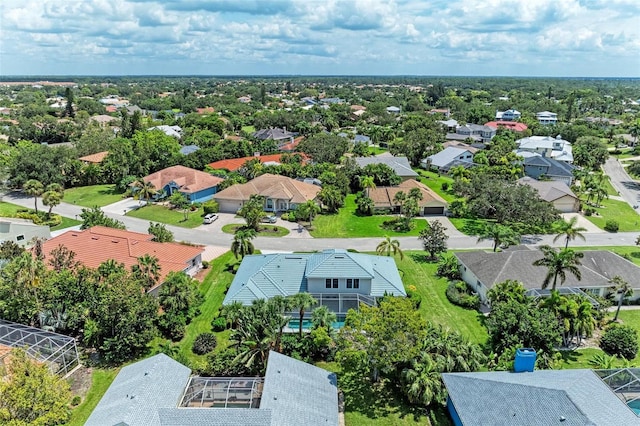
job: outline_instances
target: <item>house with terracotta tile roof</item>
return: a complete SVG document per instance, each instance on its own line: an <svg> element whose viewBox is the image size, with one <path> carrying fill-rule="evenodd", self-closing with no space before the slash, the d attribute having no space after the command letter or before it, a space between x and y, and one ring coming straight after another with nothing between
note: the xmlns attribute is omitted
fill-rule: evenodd
<svg viewBox="0 0 640 426"><path fill-rule="evenodd" d="M251 195L262 195L265 199L264 207L265 211L276 212L295 210L299 204L302 204L310 200L316 200L317 196L321 189L319 186L289 178L284 176L270 174L266 173L244 184L235 184L217 193L213 197L219 204L220 212L234 213L238 211L245 202L249 200Z"/></svg>
<svg viewBox="0 0 640 426"><path fill-rule="evenodd" d="M239 170L246 162L256 159L260 161L262 164L269 165L277 165L281 164L283 154L272 154L270 155L258 155L239 158L221 160L209 164L209 167L215 170L219 170L223 169L230 172ZM307 161L308 157L304 154L300 153L303 159L303 163Z"/></svg>
<svg viewBox="0 0 640 426"><path fill-rule="evenodd" d="M85 230L71 230L48 240L43 243L43 252L45 256L45 263L53 250L61 245L75 253L75 260L90 268L96 268L105 261L111 259L124 264L127 269L137 264L137 259L145 255L157 257L160 268L160 275L159 284L148 291L156 294L167 275L171 272L184 272L192 276L199 271L202 265L202 254L205 248L175 243L161 243L152 241L153 235L99 226L95 226Z"/></svg>
<svg viewBox="0 0 640 426"><path fill-rule="evenodd" d="M159 195L169 196L176 191L182 193L191 203L196 202L202 202L210 200L217 191L218 185L225 180L208 173L189 168L181 165L177 165L160 170L143 178L144 182L151 182Z"/></svg>
<svg viewBox="0 0 640 426"><path fill-rule="evenodd" d="M495 120L497 121L492 121L485 123L485 126L493 128L497 130L499 128L505 128L517 132L522 132L528 129L527 125L523 123L511 121L501 120Z"/></svg>
<svg viewBox="0 0 640 426"><path fill-rule="evenodd" d="M100 152L84 156L79 158L79 160L85 164L100 164L105 159L109 152L107 151L104 151Z"/></svg>
<svg viewBox="0 0 640 426"><path fill-rule="evenodd" d="M368 196L374 203L374 209L387 209L396 212L400 211L400 205L393 200L399 192L409 193L412 188L417 188L422 195L422 199L417 202L420 209L420 215L444 215L448 205L445 200L427 186L413 179L409 179L400 183L398 186L388 187L378 187L368 190Z"/></svg>

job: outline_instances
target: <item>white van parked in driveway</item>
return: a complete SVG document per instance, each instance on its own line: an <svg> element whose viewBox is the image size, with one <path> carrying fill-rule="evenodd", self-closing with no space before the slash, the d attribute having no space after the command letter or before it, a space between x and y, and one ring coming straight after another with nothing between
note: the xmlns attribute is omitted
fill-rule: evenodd
<svg viewBox="0 0 640 426"><path fill-rule="evenodd" d="M214 222L218 219L219 216L217 214L213 213L210 213L204 216L203 224L210 224Z"/></svg>

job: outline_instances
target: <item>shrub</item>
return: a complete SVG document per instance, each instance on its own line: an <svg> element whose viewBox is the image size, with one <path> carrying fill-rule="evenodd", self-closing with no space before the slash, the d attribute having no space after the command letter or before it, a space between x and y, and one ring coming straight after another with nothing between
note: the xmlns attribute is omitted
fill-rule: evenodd
<svg viewBox="0 0 640 426"><path fill-rule="evenodd" d="M593 212L594 211L590 208L587 208L584 212L585 216L592 216Z"/></svg>
<svg viewBox="0 0 640 426"><path fill-rule="evenodd" d="M638 350L638 339L637 332L632 326L614 324L606 329L600 340L600 348L609 355L621 357L630 360L636 357Z"/></svg>
<svg viewBox="0 0 640 426"><path fill-rule="evenodd" d="M203 259L202 264L203 269L208 269L210 265L209 261L204 260Z"/></svg>
<svg viewBox="0 0 640 426"><path fill-rule="evenodd" d="M467 284L461 281L456 282L451 282L448 286L446 291L446 295L449 301L454 304L468 309L478 309L480 305L480 298L476 295L472 295L469 290Z"/></svg>
<svg viewBox="0 0 640 426"><path fill-rule="evenodd" d="M449 205L448 210L452 217L460 218L467 217L469 212L465 200L453 200Z"/></svg>
<svg viewBox="0 0 640 426"><path fill-rule="evenodd" d="M186 325L186 318L182 315L177 315L166 313L159 317L158 322L158 327L162 335L167 338L175 342L180 340L184 337Z"/></svg>
<svg viewBox="0 0 640 426"><path fill-rule="evenodd" d="M448 182L444 182L441 184L441 188L443 191L447 191L449 188L449 184Z"/></svg>
<svg viewBox="0 0 640 426"><path fill-rule="evenodd" d="M604 228L606 231L614 233L618 231L619 229L619 225L617 221L613 220L607 220L605 225Z"/></svg>
<svg viewBox="0 0 640 426"><path fill-rule="evenodd" d="M407 296L411 301L417 310L420 306L422 301L422 297L421 294L416 291L415 290L415 286L414 289L408 288L406 292L407 292Z"/></svg>
<svg viewBox="0 0 640 426"><path fill-rule="evenodd" d="M195 354L200 355L204 355L212 351L216 348L217 343L217 339L215 334L211 333L202 333L196 337L192 346L192 350Z"/></svg>
<svg viewBox="0 0 640 426"><path fill-rule="evenodd" d="M227 321L226 317L220 316L213 320L211 324L213 331L218 332L219 332L223 331L227 329Z"/></svg>
<svg viewBox="0 0 640 426"><path fill-rule="evenodd" d="M204 214L217 213L219 212L219 204L215 200L211 200L204 203L203 206Z"/></svg>
<svg viewBox="0 0 640 426"><path fill-rule="evenodd" d="M78 406L81 402L81 397L78 395L77 395L72 398L71 405L75 407L76 406Z"/></svg>

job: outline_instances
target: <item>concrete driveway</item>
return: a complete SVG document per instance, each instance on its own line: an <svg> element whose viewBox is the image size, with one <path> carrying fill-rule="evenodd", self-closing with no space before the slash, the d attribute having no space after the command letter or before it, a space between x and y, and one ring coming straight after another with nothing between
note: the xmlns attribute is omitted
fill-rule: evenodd
<svg viewBox="0 0 640 426"><path fill-rule="evenodd" d="M108 205L101 208L105 213L109 213L117 215L124 215L130 211L135 210L145 205L147 201L136 200L131 197L119 201Z"/></svg>
<svg viewBox="0 0 640 426"><path fill-rule="evenodd" d="M607 232L599 228L594 224L582 215L578 213L564 213L560 215L564 220L569 221L573 217L577 217L577 226L582 227L586 229L588 233L604 233Z"/></svg>

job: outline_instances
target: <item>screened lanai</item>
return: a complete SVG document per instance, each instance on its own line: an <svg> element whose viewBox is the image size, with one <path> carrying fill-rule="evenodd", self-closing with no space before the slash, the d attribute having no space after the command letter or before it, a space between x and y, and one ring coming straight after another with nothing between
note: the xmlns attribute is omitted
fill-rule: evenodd
<svg viewBox="0 0 640 426"><path fill-rule="evenodd" d="M75 341L73 338L56 333L46 331L36 328L0 319L0 346L12 348L23 348L29 356L34 359L47 364L52 372L63 376L69 374L75 367L79 365L79 357Z"/></svg>
<svg viewBox="0 0 640 426"><path fill-rule="evenodd" d="M191 378L187 386L180 404L181 407L236 408L259 408L264 383L264 379L259 377L241 378L215 377L196 377Z"/></svg>
<svg viewBox="0 0 640 426"><path fill-rule="evenodd" d="M632 410L640 417L640 368L622 368L618 369L594 370L595 372L610 389Z"/></svg>

